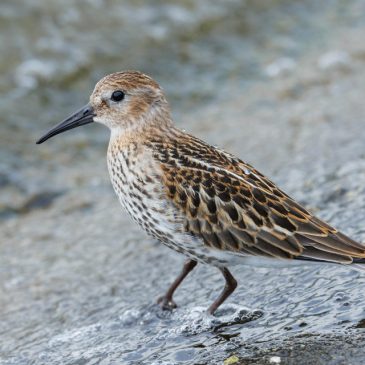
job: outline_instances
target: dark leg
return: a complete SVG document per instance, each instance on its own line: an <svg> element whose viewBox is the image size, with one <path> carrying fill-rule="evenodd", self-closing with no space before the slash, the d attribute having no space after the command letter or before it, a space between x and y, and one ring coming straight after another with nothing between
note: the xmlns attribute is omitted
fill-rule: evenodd
<svg viewBox="0 0 365 365"><path fill-rule="evenodd" d="M188 259L185 263L181 272L175 280L171 285L167 291L164 296L163 296L158 299L158 303L160 304L163 309L168 309L170 310L177 307L177 306L172 297L174 293L177 288L188 274L192 271L197 264L197 261L190 259Z"/></svg>
<svg viewBox="0 0 365 365"><path fill-rule="evenodd" d="M219 297L215 300L209 308L208 311L209 314L214 314L214 313L217 309L233 292L236 288L237 286L237 282L227 268L222 268L224 269L220 269L226 281L225 286Z"/></svg>

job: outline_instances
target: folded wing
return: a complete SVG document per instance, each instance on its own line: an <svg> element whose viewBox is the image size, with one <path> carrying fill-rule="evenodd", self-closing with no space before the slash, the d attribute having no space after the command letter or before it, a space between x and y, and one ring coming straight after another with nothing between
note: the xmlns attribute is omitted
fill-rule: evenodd
<svg viewBox="0 0 365 365"><path fill-rule="evenodd" d="M365 258L365 246L351 239L311 214L278 188L269 180L248 164L191 136L184 144L165 143L157 150L162 151L155 156L160 160L167 195L186 216L185 229L192 234L201 237L206 245L215 249L235 252L245 255L263 256L286 259L302 258L350 264L355 259Z"/></svg>

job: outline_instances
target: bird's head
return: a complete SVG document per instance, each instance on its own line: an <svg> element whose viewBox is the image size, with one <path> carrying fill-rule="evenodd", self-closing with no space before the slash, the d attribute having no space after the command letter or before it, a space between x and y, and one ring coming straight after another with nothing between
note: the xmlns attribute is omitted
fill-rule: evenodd
<svg viewBox="0 0 365 365"><path fill-rule="evenodd" d="M56 135L65 131L93 122L97 122L105 125L113 131L121 133L128 131L140 131L152 124L156 127L170 123L170 116L168 106L162 90L158 84L150 77L142 73L135 71L126 71L108 75L99 81L96 85L93 92L90 97L90 102L79 110L54 127L38 140L37 145Z"/></svg>

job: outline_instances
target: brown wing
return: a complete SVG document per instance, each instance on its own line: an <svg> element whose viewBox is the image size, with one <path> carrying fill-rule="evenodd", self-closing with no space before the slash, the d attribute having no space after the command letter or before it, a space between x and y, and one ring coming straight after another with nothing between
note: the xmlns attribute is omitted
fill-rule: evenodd
<svg viewBox="0 0 365 365"><path fill-rule="evenodd" d="M242 161L195 138L188 136L184 143L161 143L155 155L160 161L168 196L186 215L185 228L191 234L201 237L206 245L221 250L226 250L248 255L258 255L279 258L305 258L343 263L351 263L354 258L365 258L365 246L361 245L312 215L256 170Z"/></svg>

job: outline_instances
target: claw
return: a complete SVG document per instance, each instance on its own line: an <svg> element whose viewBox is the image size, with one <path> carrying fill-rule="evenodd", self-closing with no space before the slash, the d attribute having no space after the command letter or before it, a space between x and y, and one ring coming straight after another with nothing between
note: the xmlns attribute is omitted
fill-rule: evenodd
<svg viewBox="0 0 365 365"><path fill-rule="evenodd" d="M158 298L157 302L161 307L164 310L172 310L176 308L177 306L177 305L173 299L165 296L162 296Z"/></svg>

